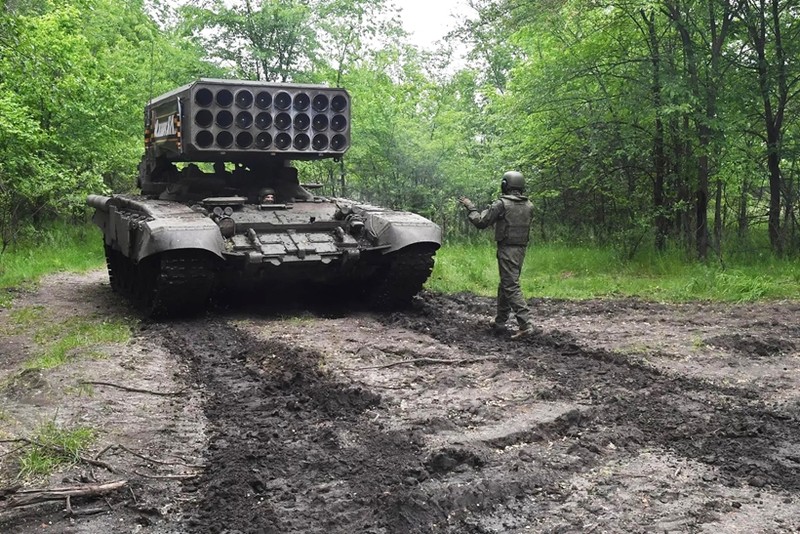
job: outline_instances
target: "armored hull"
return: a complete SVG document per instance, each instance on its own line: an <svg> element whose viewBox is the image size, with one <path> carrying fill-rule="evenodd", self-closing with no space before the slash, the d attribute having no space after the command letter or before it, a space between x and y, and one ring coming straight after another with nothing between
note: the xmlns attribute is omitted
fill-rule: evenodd
<svg viewBox="0 0 800 534"><path fill-rule="evenodd" d="M89 204L95 208L94 222L103 230L108 270L112 289L130 299L148 315L169 316L196 311L206 305L211 295L243 289L268 293L265 288L282 288L289 284L314 284L321 291L344 288L373 306L391 308L405 304L420 290L430 274L441 236L439 227L419 215L354 203L343 199L317 197L309 201L270 205L248 203L244 197L210 197L190 205L177 202L122 195L89 197Z"/></svg>

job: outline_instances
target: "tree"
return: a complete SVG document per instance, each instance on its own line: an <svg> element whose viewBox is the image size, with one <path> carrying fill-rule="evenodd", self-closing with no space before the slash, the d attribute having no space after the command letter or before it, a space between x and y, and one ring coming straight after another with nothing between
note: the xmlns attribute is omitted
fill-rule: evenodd
<svg viewBox="0 0 800 534"><path fill-rule="evenodd" d="M768 230L771 246L776 253L783 253L786 245L781 225L781 195L786 195L787 201L792 198L785 186L781 170L785 129L790 105L797 94L800 75L789 58L796 57L798 51L796 43L800 35L800 24L794 12L794 3L777 0L743 0L739 5L738 13L746 30L747 44L744 57L744 66L755 74L758 94L761 100L764 131L762 138L766 147L766 158L769 177L769 193ZM792 212L791 202L787 202L787 214Z"/></svg>
<svg viewBox="0 0 800 534"><path fill-rule="evenodd" d="M47 214L66 215L83 212L86 193L133 188L137 160L141 157L143 135L142 110L147 98L157 91L165 91L202 73L217 73L217 69L201 62L197 51L167 32L162 33L145 12L143 3L117 0L62 0L15 6L0 13L0 123L4 126L0 138L0 210L7 214L5 221L10 227L5 236L16 236L23 224L43 220Z"/></svg>

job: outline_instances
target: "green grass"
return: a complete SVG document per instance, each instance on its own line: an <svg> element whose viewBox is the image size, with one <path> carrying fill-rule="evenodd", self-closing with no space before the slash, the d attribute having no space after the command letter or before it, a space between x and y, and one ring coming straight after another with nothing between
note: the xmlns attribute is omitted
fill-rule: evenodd
<svg viewBox="0 0 800 534"><path fill-rule="evenodd" d="M717 263L688 262L678 253L644 255L629 262L621 262L611 249L549 245L533 245L528 251L521 280L526 297L577 299L612 297L638 297L650 300L669 301L711 300L737 302L776 299L800 299L800 262L764 257L753 260L740 259L728 262L724 269ZM488 296L495 296L498 279L494 244L448 244L437 252L435 269L427 287L435 291L450 293L465 291Z"/></svg>
<svg viewBox="0 0 800 534"><path fill-rule="evenodd" d="M130 340L132 329L132 321L124 318L111 318L95 316L71 316L61 320L41 306L27 306L10 311L7 324L0 328L0 335L29 335L37 345L33 357L24 364L26 369L47 369L59 366L79 355L83 357L101 357L103 352L95 350L96 345L107 343L124 343Z"/></svg>
<svg viewBox="0 0 800 534"><path fill-rule="evenodd" d="M101 232L97 228L90 224L71 225L59 222L38 231L28 231L26 236L16 244L8 248L0 257L0 306L7 306L11 299L10 294L6 289L24 287L34 284L41 276L60 271L76 271L81 272L100 267L104 264L104 257Z"/></svg>
<svg viewBox="0 0 800 534"><path fill-rule="evenodd" d="M94 357L100 353L91 348L98 344L109 343L125 343L131 338L131 324L120 320L103 320L96 318L72 317L62 322L50 322L46 321L35 327L33 338L40 348L37 355L26 363L25 367L31 369L48 369L62 365L80 353L84 356Z"/></svg>
<svg viewBox="0 0 800 534"><path fill-rule="evenodd" d="M37 323L41 322L45 310L43 306L29 306L16 309L11 312L9 318L10 325L13 331L23 331L31 327Z"/></svg>
<svg viewBox="0 0 800 534"><path fill-rule="evenodd" d="M82 453L87 449L95 437L95 431L91 428L79 426L71 428L63 428L50 421L40 426L31 440L33 442L25 451L19 459L19 478L27 479L38 476L47 476L61 466L73 465L78 462Z"/></svg>

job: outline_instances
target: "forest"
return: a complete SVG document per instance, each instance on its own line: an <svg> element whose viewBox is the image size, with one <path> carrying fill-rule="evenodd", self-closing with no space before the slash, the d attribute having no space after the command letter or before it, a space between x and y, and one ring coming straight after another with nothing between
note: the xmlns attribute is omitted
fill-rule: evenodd
<svg viewBox="0 0 800 534"><path fill-rule="evenodd" d="M156 0L5 0L0 7L0 237L2 250L54 220L86 221L86 194L133 191L143 144L143 106L148 99L201 77L316 83L345 87L353 98L352 147L342 160L303 164L304 180L325 183L325 194L351 197L418 212L441 224L449 241L472 234L454 200L463 194L482 204L496 196L502 171L517 168L527 176L529 194L536 206L535 241L613 247L624 258L643 250L681 250L687 258L705 260L736 253L792 257L800 251L797 151L800 134L797 99L800 82L800 19L796 3L788 0L558 0L469 0L457 27L433 52L412 46L399 20L397 3L386 0L192 0L178 4Z"/></svg>

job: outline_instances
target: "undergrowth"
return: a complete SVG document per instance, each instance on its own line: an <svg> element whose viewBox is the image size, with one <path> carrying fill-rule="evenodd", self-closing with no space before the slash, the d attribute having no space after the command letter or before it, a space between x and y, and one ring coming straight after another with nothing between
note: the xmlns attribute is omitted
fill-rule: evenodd
<svg viewBox="0 0 800 534"><path fill-rule="evenodd" d="M612 249L555 245L532 245L528 251L521 278L521 284L526 297L577 299L612 297L637 297L650 300L675 301L709 300L738 302L775 299L800 299L800 263L789 259L783 260L764 255L756 260L744 257L734 258L726 263L687 261L681 253L643 254L629 261L621 261ZM494 244L483 241L479 243L449 244L437 251L435 267L427 286L431 290L445 293L470 292L487 296L495 295L499 279Z"/></svg>
<svg viewBox="0 0 800 534"><path fill-rule="evenodd" d="M98 344L109 343L125 343L131 338L131 326L123 321L80 317L72 317L62 322L48 323L38 326L34 335L34 340L40 348L38 355L26 363L26 368L39 369L46 369L56 367L65 363L79 354L85 357L97 357L103 353L90 348Z"/></svg>
<svg viewBox="0 0 800 534"><path fill-rule="evenodd" d="M8 305L13 298L13 289L30 287L43 275L60 271L74 271L81 272L99 267L104 264L104 257L101 234L98 228L87 223L75 225L62 222L49 225L42 229L28 229L18 241L0 254L0 307Z"/></svg>

